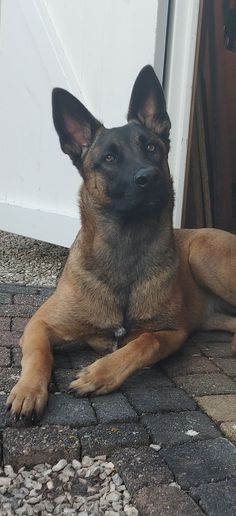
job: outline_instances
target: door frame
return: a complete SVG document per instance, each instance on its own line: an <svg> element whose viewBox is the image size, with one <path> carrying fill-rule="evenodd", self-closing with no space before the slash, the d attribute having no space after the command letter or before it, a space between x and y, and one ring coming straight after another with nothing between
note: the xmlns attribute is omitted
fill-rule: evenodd
<svg viewBox="0 0 236 516"><path fill-rule="evenodd" d="M189 140L194 81L195 64L197 57L199 26L199 21L201 9L201 0L170 0L169 18L167 38L166 58L164 80L164 85L167 101L167 109L172 123L171 140L171 147L169 159L170 170L174 180L174 184L176 195L176 200L174 214L174 224L177 228L181 226L184 192L185 176L189 144Z"/></svg>

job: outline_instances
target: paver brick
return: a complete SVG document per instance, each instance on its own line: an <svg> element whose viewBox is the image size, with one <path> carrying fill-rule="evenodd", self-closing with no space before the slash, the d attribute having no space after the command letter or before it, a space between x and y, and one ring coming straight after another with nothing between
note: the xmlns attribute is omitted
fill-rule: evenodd
<svg viewBox="0 0 236 516"><path fill-rule="evenodd" d="M67 392L70 384L76 377L76 371L73 369L54 368L54 375L55 381L58 391L63 392ZM58 361L57 363L57 368L58 366Z"/></svg>
<svg viewBox="0 0 236 516"><path fill-rule="evenodd" d="M204 342L202 343L198 343L198 346L202 353L208 357L214 358L215 357L228 357L233 356L233 352L231 346L231 342L227 341L225 342L214 342L208 343ZM232 335L231 338L232 340Z"/></svg>
<svg viewBox="0 0 236 516"><path fill-rule="evenodd" d="M0 292L8 293L13 294L19 293L26 294L36 294L39 292L39 288L38 287L30 286L15 284L9 284L1 283L0 286Z"/></svg>
<svg viewBox="0 0 236 516"><path fill-rule="evenodd" d="M104 396L94 397L92 399L92 405L96 413L99 424L101 423L124 422L138 420L138 416L122 393L112 393Z"/></svg>
<svg viewBox="0 0 236 516"><path fill-rule="evenodd" d="M214 516L235 516L236 512L236 482L235 478L230 480L207 484L190 490L190 494L195 498L202 508L206 514Z"/></svg>
<svg viewBox="0 0 236 516"><path fill-rule="evenodd" d="M151 486L142 488L134 497L134 501L140 516L199 516L204 514L195 502L184 492L173 486L159 486L154 489Z"/></svg>
<svg viewBox="0 0 236 516"><path fill-rule="evenodd" d="M35 313L36 309L35 307L27 305L23 305L17 304L18 305L8 304L0 304L0 316L17 317L30 317Z"/></svg>
<svg viewBox="0 0 236 516"><path fill-rule="evenodd" d="M11 304L12 302L12 296L10 294L6 293L1 293L0 291L0 304Z"/></svg>
<svg viewBox="0 0 236 516"><path fill-rule="evenodd" d="M193 443L187 443L182 445L164 449L159 452L167 463L169 467L174 474L179 484L184 488L188 488L206 483L223 480L227 478L236 477L236 448L230 442L225 439L220 437L220 438L202 441L197 441Z"/></svg>
<svg viewBox="0 0 236 516"><path fill-rule="evenodd" d="M0 331L10 331L11 322L11 318L9 317L4 317L0 316Z"/></svg>
<svg viewBox="0 0 236 516"><path fill-rule="evenodd" d="M24 329L29 320L29 318L23 317L13 317L12 322L12 331L19 332L23 332Z"/></svg>
<svg viewBox="0 0 236 516"><path fill-rule="evenodd" d="M232 358L214 358L215 365L216 363L219 368L220 368L228 375L234 377L236 377L236 357L235 352Z"/></svg>
<svg viewBox="0 0 236 516"><path fill-rule="evenodd" d="M140 489L146 486L150 486L155 487L159 484L169 483L173 480L173 476L163 459L156 451L149 447L141 447L137 448L127 448L116 451L111 455L111 459L114 463L124 482L128 490L132 495Z"/></svg>
<svg viewBox="0 0 236 516"><path fill-rule="evenodd" d="M17 346L19 342L19 338L17 334L9 331L0 331L0 346L9 347Z"/></svg>
<svg viewBox="0 0 236 516"><path fill-rule="evenodd" d="M55 359L55 368L60 368L64 369L68 368L70 369L74 369L74 378L76 375L76 371L78 371L82 368L87 366L99 358L101 357L87 346L80 343L70 343L59 347L55 349L54 355Z"/></svg>
<svg viewBox="0 0 236 516"><path fill-rule="evenodd" d="M167 389L162 389L159 391L155 389L135 389L137 388L127 391L127 396L131 404L138 413L139 414L162 412L175 411L190 410L194 410L196 406L195 402L185 393L180 389L175 388Z"/></svg>
<svg viewBox="0 0 236 516"><path fill-rule="evenodd" d="M199 439L214 438L221 435L219 431L216 428L213 422L204 414L198 411L192 412L169 413L163 414L143 416L141 421L144 425L150 434L152 442L160 445L169 446Z"/></svg>
<svg viewBox="0 0 236 516"><path fill-rule="evenodd" d="M1 368L0 369L0 392L8 394L13 387L17 382L19 380L20 374L20 370L15 368L9 367L3 367Z"/></svg>
<svg viewBox="0 0 236 516"><path fill-rule="evenodd" d="M235 421L223 423L220 425L220 429L226 436L227 437L235 443L236 443L236 418Z"/></svg>
<svg viewBox="0 0 236 516"><path fill-rule="evenodd" d="M22 355L22 351L20 346L16 347L12 350L12 365L15 367L20 367L21 365Z"/></svg>
<svg viewBox="0 0 236 516"><path fill-rule="evenodd" d="M48 405L46 410L41 421L41 424L46 425L50 424L53 425L67 425L73 427L80 427L84 426L95 425L97 422L94 412L88 399L79 399L67 394L50 394Z"/></svg>
<svg viewBox="0 0 236 516"><path fill-rule="evenodd" d="M85 345L78 343L70 353L70 357L71 365L72 368L78 370L83 369L81 368L86 367L98 359L102 357L100 355L94 351L87 345Z"/></svg>
<svg viewBox="0 0 236 516"><path fill-rule="evenodd" d="M173 379L177 385L177 386L182 388L189 394L193 396L201 396L215 394L225 394L236 393L236 382L235 382L222 373L215 372L217 373L202 374L198 374L182 376L174 377Z"/></svg>
<svg viewBox="0 0 236 516"><path fill-rule="evenodd" d="M207 373L217 371L218 367L209 359L203 356L199 357L199 356L194 357L190 356L173 356L167 359L166 359L161 362L162 368L166 373L172 377L189 374L203 373Z"/></svg>
<svg viewBox="0 0 236 516"><path fill-rule="evenodd" d="M231 394L227 395L217 395L198 397L196 399L199 405L214 421L219 422L232 421L236 420L236 395Z"/></svg>
<svg viewBox="0 0 236 516"><path fill-rule="evenodd" d="M67 460L78 459L80 455L80 447L76 430L65 426L54 426L45 426L19 429L13 428L6 429L3 433L3 458L5 464L11 464L13 468L17 469L23 466L33 466L40 463L46 463L53 464L64 457Z"/></svg>
<svg viewBox="0 0 236 516"><path fill-rule="evenodd" d="M99 424L97 427L84 429L79 430L79 435L81 440L82 452L83 455L88 455L95 456L101 454L108 454L115 449L118 449L122 447L134 447L146 445L148 444L149 438L147 433L143 427L136 422L131 423L103 425Z"/></svg>
<svg viewBox="0 0 236 516"><path fill-rule="evenodd" d="M7 396L2 394L0 394L0 430L3 430L7 425L7 421L6 406L6 402Z"/></svg>
<svg viewBox="0 0 236 516"><path fill-rule="evenodd" d="M10 366L11 362L11 358L10 349L6 347L0 347L0 367L5 366L3 367L7 367Z"/></svg>
<svg viewBox="0 0 236 516"><path fill-rule="evenodd" d="M163 388L174 387L173 382L162 372L158 366L147 368L142 369L126 380L122 386L122 391L127 391L130 389L146 389L150 388L159 390Z"/></svg>
<svg viewBox="0 0 236 516"><path fill-rule="evenodd" d="M46 301L47 297L47 296L38 295L32 294L22 295L24 294L17 294L13 296L13 299L14 305L21 305L37 307L41 306L44 301Z"/></svg>
<svg viewBox="0 0 236 516"><path fill-rule="evenodd" d="M228 342L232 340L232 333L224 331L197 331L191 335L191 340L196 343L203 343L210 342L214 343L219 342Z"/></svg>

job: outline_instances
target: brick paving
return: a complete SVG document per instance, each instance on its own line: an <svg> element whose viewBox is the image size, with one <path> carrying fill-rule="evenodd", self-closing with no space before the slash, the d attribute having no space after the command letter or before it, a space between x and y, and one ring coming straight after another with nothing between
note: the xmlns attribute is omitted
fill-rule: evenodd
<svg viewBox="0 0 236 516"><path fill-rule="evenodd" d="M79 458L87 454L93 456L105 453L114 463L125 483L141 516L185 516L206 514L210 516L229 516L236 513L236 357L231 350L230 343L231 335L225 332L199 332L193 335L179 353L157 365L140 371L126 381L120 390L105 396L97 397L76 398L66 392L70 381L75 377L77 369L94 361L98 355L82 344L76 350L76 344L55 350L55 364L50 389L49 403L44 415L38 426L30 428L14 423L5 411L6 396L19 377L21 354L18 344L19 337L30 316L52 292L51 288L1 284L0 289L0 441L1 459L5 464L10 463L16 468L33 465L40 462L52 463L64 457L68 459Z"/></svg>

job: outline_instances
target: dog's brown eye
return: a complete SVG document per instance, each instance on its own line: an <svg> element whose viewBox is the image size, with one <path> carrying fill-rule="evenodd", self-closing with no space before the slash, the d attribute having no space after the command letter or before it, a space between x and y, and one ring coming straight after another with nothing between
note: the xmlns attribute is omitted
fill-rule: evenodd
<svg viewBox="0 0 236 516"><path fill-rule="evenodd" d="M150 152L154 152L156 148L154 144L150 143L148 145L147 143L146 149Z"/></svg>
<svg viewBox="0 0 236 516"><path fill-rule="evenodd" d="M115 159L114 155L110 154L107 154L104 159L106 159L104 160L110 163L114 161Z"/></svg>

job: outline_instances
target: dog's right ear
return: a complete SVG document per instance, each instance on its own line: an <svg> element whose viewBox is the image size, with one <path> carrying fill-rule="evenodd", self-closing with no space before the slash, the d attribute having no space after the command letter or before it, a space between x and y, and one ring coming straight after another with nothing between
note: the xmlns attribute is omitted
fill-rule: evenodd
<svg viewBox="0 0 236 516"><path fill-rule="evenodd" d="M91 113L84 107L82 103L66 90L59 88L54 88L52 94L52 108L54 125L59 137L62 150L69 155L75 165L77 165L80 161L83 151L91 145L97 131L102 125L99 121L95 119Z"/></svg>

